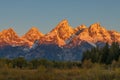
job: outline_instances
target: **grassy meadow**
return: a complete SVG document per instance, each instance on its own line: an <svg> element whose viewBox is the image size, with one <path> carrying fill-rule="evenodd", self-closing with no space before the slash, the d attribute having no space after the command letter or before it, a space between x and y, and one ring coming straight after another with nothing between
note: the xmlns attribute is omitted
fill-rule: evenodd
<svg viewBox="0 0 120 80"><path fill-rule="evenodd" d="M0 63L1 64L0 67L0 80L120 80L120 67L119 67L117 62L113 62L111 65L107 65L103 64L93 63L89 60L85 60L83 63L75 62L55 62L43 60L39 60L39 63L44 62L44 64L40 64L35 67L35 65L30 67L30 61L27 65L27 66L22 67L20 66L19 68L19 65L13 66L13 63L8 65L8 59L7 61L3 60L1 60L2 63ZM7 62L7 64L3 63L4 62L3 61ZM36 64L38 64L37 62Z"/></svg>

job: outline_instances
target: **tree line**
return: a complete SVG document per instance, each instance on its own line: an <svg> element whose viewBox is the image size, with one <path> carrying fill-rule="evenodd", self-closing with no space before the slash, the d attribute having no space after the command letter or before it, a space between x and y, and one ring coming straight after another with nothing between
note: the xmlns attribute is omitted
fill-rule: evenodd
<svg viewBox="0 0 120 80"><path fill-rule="evenodd" d="M114 64L115 67L115 65L119 67L120 67L120 47L118 43L115 42L111 44L111 45L110 47L108 43L106 43L104 47L100 48L98 47L94 47L94 48L83 53L82 60L77 62L76 60L76 62L66 61L51 61L43 59L35 59L28 61L23 57L19 57L14 59L9 59L1 58L0 61L0 68L5 67L12 68L16 68L25 69L23 68L32 69L36 69L40 67L38 66L44 66L46 68L53 68L66 69L64 68L70 69L75 67L80 68L84 67L88 67L92 66L93 63L104 64L109 65L110 63L110 65Z"/></svg>
<svg viewBox="0 0 120 80"><path fill-rule="evenodd" d="M114 61L118 61L120 58L120 47L118 43L117 42L113 42L109 47L109 45L107 42L104 47L101 48L97 47L94 48L90 50L88 50L85 52L83 54L82 62L86 60L91 60L91 62L96 63L98 63L107 64L107 65L112 63Z"/></svg>
<svg viewBox="0 0 120 80"><path fill-rule="evenodd" d="M51 61L44 59L34 59L30 61L28 61L23 57L17 57L19 58L11 59L7 59L3 58L5 59L0 59L0 68L5 67L12 68L16 68L25 69L23 68L32 69L36 69L40 67L38 66L44 66L46 68L57 68L61 69L70 68L68 69L75 67L81 67L81 62L76 62L62 61Z"/></svg>

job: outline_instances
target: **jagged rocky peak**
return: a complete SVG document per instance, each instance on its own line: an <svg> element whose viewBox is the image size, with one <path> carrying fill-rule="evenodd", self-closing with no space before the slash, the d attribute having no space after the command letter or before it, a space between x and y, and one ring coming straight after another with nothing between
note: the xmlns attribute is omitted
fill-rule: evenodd
<svg viewBox="0 0 120 80"><path fill-rule="evenodd" d="M11 28L7 29L4 29L2 32L2 33L7 32L13 32L15 31Z"/></svg>
<svg viewBox="0 0 120 80"><path fill-rule="evenodd" d="M37 33L42 36L45 34L41 33L37 27L33 27L26 33L34 33L32 34Z"/></svg>
<svg viewBox="0 0 120 80"><path fill-rule="evenodd" d="M108 31L111 36L111 38L114 42L118 42L120 45L120 33L113 30L112 31Z"/></svg>
<svg viewBox="0 0 120 80"><path fill-rule="evenodd" d="M65 45L65 40L66 40L71 37L72 34L74 34L74 29L71 28L73 27L71 27L66 19L63 20L52 30L50 32L40 39L40 43L43 44L56 44L60 46L61 45Z"/></svg>
<svg viewBox="0 0 120 80"><path fill-rule="evenodd" d="M66 19L62 20L50 33L54 33L60 37L61 39L66 40L69 38L70 38L71 35L74 34L74 29L71 27Z"/></svg>
<svg viewBox="0 0 120 80"><path fill-rule="evenodd" d="M95 33L100 32L98 31L102 28L100 24L101 23L96 22L98 23L95 23L89 26L91 27L88 28L90 33Z"/></svg>
<svg viewBox="0 0 120 80"><path fill-rule="evenodd" d="M15 29L10 28L9 29L3 30L1 33L1 38L3 38L3 37L8 39L8 38L12 40L12 39L19 38L19 37L14 30Z"/></svg>
<svg viewBox="0 0 120 80"><path fill-rule="evenodd" d="M64 46L70 43L74 43L74 45L76 45L82 41L85 41L93 43L102 42L106 42L111 43L115 41L120 43L120 33L119 33L115 31L109 31L100 25L100 23L95 23L89 26L91 27L88 28L83 24L73 29L69 24L67 20L65 19L63 20L59 23L58 24L56 27L47 34L45 35L40 32L36 27L32 27L26 34L21 37L18 36L15 31L11 28L4 30L1 32L0 33L0 45L3 44L17 45L19 46L24 45L28 44L26 45L32 46L36 40L40 41L36 44L40 43L38 44L53 44L61 46Z"/></svg>
<svg viewBox="0 0 120 80"><path fill-rule="evenodd" d="M15 33L14 29L12 28L10 28L4 31L13 32Z"/></svg>
<svg viewBox="0 0 120 80"><path fill-rule="evenodd" d="M101 23L96 23L92 24L89 28L86 28L82 30L80 30L79 34L75 37L74 37L72 41L74 42L74 45L77 45L79 42L84 41L95 43L98 42L105 42L112 43L111 36L108 31L109 30L107 30L103 27L99 24Z"/></svg>
<svg viewBox="0 0 120 80"><path fill-rule="evenodd" d="M68 28L69 26L68 20L65 19L60 22L58 24L51 32L54 31L58 31L62 29Z"/></svg>
<svg viewBox="0 0 120 80"><path fill-rule="evenodd" d="M33 43L34 43L35 40L39 40L40 38L44 36L45 35L41 33L36 27L32 27L26 34L21 37L25 39L26 39Z"/></svg>
<svg viewBox="0 0 120 80"><path fill-rule="evenodd" d="M78 27L81 29L87 28L86 25L83 24Z"/></svg>
<svg viewBox="0 0 120 80"><path fill-rule="evenodd" d="M94 42L98 42L98 41L102 42L106 42L111 43L112 42L111 37L108 31L109 30L107 30L103 27L99 24L101 23L94 23L96 24L92 24L89 28L89 34L94 40Z"/></svg>
<svg viewBox="0 0 120 80"><path fill-rule="evenodd" d="M37 27L33 26L28 32L37 32L35 31L39 32L39 29Z"/></svg>
<svg viewBox="0 0 120 80"><path fill-rule="evenodd" d="M79 26L74 29L76 33L77 33L86 28L87 28L86 25L83 24Z"/></svg>
<svg viewBox="0 0 120 80"><path fill-rule="evenodd" d="M101 26L99 22L95 23L91 25L90 25L89 29L99 29Z"/></svg>
<svg viewBox="0 0 120 80"><path fill-rule="evenodd" d="M100 23L95 23L91 25L90 26L88 29L91 36L94 35L99 34L105 32L106 32L106 29L101 26ZM103 31L104 32L102 32L102 31Z"/></svg>
<svg viewBox="0 0 120 80"><path fill-rule="evenodd" d="M83 29L87 28L85 24L83 24L75 28L76 29L80 30Z"/></svg>
<svg viewBox="0 0 120 80"><path fill-rule="evenodd" d="M10 45L13 46L21 46L22 45L29 46L31 44L27 41L25 41L25 40L20 38L12 28L8 28L10 29L3 30L1 33L0 38L0 46Z"/></svg>
<svg viewBox="0 0 120 80"><path fill-rule="evenodd" d="M56 28L65 27L69 26L68 20L66 19L62 20L56 27Z"/></svg>

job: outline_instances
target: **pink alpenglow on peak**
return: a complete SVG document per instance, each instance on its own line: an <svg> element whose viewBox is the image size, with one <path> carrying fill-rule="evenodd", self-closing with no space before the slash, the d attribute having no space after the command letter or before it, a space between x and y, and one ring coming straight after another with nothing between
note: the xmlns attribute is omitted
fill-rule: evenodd
<svg viewBox="0 0 120 80"><path fill-rule="evenodd" d="M29 41L27 41L19 37L16 33L12 28L8 28L10 29L4 30L2 31L0 35L0 45L1 47L6 45L19 46L29 46L30 45Z"/></svg>
<svg viewBox="0 0 120 80"><path fill-rule="evenodd" d="M39 40L40 38L44 36L45 35L41 33L36 27L32 27L26 34L21 37L29 41L33 44L35 41L35 40Z"/></svg>
<svg viewBox="0 0 120 80"><path fill-rule="evenodd" d="M48 33L44 35L44 34L39 31L36 27L32 27L28 32L21 37L18 36L15 31L11 28L4 30L0 32L0 47L7 46L5 45L18 46L27 46L31 47L37 39L40 45L43 44L54 44L60 46L66 46L70 45L72 47L79 45L80 45L81 42L84 41L96 44L98 42L104 42L104 43L108 42L110 45L113 42L118 42L120 45L120 33L119 33L115 31L111 31L106 29L102 26L101 27L100 23L95 23L91 25L89 26L91 27L87 27L83 24L75 28L72 28L66 19L62 20L60 23L59 22L57 26Z"/></svg>

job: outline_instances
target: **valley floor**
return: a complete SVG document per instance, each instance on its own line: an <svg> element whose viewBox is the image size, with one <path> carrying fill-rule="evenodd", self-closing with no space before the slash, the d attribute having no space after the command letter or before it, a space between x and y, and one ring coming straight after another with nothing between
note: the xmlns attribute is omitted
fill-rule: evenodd
<svg viewBox="0 0 120 80"><path fill-rule="evenodd" d="M41 66L37 69L21 69L15 68L17 69L1 68L0 71L0 80L119 80L120 78L120 68L109 69L105 69L104 67L104 69L98 66L96 66L92 68L80 68L64 69L48 68L46 68L42 66Z"/></svg>

